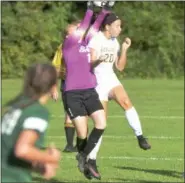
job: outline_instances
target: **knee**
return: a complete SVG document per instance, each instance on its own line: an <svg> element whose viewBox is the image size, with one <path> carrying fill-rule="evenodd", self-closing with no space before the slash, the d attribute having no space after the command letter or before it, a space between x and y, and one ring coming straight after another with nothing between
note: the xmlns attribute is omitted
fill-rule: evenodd
<svg viewBox="0 0 185 183"><path fill-rule="evenodd" d="M106 127L106 115L104 110L100 110L95 112L91 115L91 117L94 123L94 127L98 129L105 129Z"/></svg>
<svg viewBox="0 0 185 183"><path fill-rule="evenodd" d="M77 138L78 136L80 139L84 139L87 138L88 132L87 134L87 129L85 128L80 128L76 129Z"/></svg>
<svg viewBox="0 0 185 183"><path fill-rule="evenodd" d="M131 106L132 108L132 104L129 98L125 97L122 98L118 100L121 107L125 109L126 110L130 108Z"/></svg>
<svg viewBox="0 0 185 183"><path fill-rule="evenodd" d="M77 137L81 139L86 139L88 137L86 136L88 135L79 133L78 132Z"/></svg>
<svg viewBox="0 0 185 183"><path fill-rule="evenodd" d="M104 121L101 125L101 129L105 129L107 125L106 121Z"/></svg>
<svg viewBox="0 0 185 183"><path fill-rule="evenodd" d="M107 125L106 120L101 120L103 121L99 121L99 122L95 124L95 128L100 129L105 129Z"/></svg>

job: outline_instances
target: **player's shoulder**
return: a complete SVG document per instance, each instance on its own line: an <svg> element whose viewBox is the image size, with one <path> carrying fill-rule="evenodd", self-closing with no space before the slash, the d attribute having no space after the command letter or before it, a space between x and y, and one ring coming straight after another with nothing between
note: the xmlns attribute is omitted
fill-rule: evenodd
<svg viewBox="0 0 185 183"><path fill-rule="evenodd" d="M104 38L104 36L102 32L100 31L99 31L96 33L95 34L92 39L95 39L100 40Z"/></svg>
<svg viewBox="0 0 185 183"><path fill-rule="evenodd" d="M116 42L119 47L120 45L120 44L118 40L116 38Z"/></svg>
<svg viewBox="0 0 185 183"><path fill-rule="evenodd" d="M47 108L42 105L37 101L35 101L35 102L24 109L23 112L26 117L30 117L34 116L40 118L48 120L49 116L49 112Z"/></svg>
<svg viewBox="0 0 185 183"><path fill-rule="evenodd" d="M49 114L47 109L37 101L36 102L29 106L22 111L24 111L23 114L21 122L23 130L24 129L30 129L36 131L40 133L44 133L48 126L49 120Z"/></svg>
<svg viewBox="0 0 185 183"><path fill-rule="evenodd" d="M96 33L95 33L91 40L90 39L89 46L92 47L100 47L102 43L103 44L105 40L103 33L100 31Z"/></svg>
<svg viewBox="0 0 185 183"><path fill-rule="evenodd" d="M119 49L120 45L120 44L117 38L115 38L113 39L115 46L117 46Z"/></svg>
<svg viewBox="0 0 185 183"><path fill-rule="evenodd" d="M102 39L105 39L105 36L103 32L101 31L100 30L97 34L97 38L98 37Z"/></svg>

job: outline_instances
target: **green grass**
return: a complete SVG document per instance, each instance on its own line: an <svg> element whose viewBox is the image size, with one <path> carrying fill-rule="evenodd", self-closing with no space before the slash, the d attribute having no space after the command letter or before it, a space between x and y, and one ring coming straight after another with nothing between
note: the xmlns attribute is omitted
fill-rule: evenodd
<svg viewBox="0 0 185 183"><path fill-rule="evenodd" d="M107 123L108 124L98 158L98 164L102 177L101 181L94 180L94 182L162 182L183 182L182 172L184 172L184 80L145 80L136 79L132 80L125 80L123 83L139 114L142 124L144 135L148 137L153 149L148 151L144 151L139 148L133 133L124 117L124 113L122 109L113 102L109 102L109 117ZM50 101L47 105L52 114L50 124L47 135L46 143L54 142L58 148L62 149L65 145L65 140L63 126L64 119L63 116L63 109L61 101L56 102ZM92 182L85 179L83 175L78 171L74 153L70 154L63 153L61 163L57 175L51 182ZM17 94L21 87L21 80L2 80L2 104ZM43 181L43 179L39 177L35 177L35 181ZM89 124L90 128L92 128L92 122L90 119Z"/></svg>

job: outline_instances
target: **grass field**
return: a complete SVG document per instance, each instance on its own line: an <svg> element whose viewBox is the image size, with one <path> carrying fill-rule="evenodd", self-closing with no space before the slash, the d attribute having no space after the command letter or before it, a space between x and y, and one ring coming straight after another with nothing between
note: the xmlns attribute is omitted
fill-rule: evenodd
<svg viewBox="0 0 185 183"><path fill-rule="evenodd" d="M139 148L136 139L125 118L124 113L120 107L113 102L109 102L109 115L107 123L107 128L103 140L98 159L99 170L100 170L103 179L100 181L95 180L91 181L86 180L82 174L78 171L74 153L62 153L63 159L62 157L61 165L56 177L50 181L45 182L130 182L184 182L182 174L184 171L184 80L142 80L136 79L134 80L125 80L124 85L140 116L144 133L147 137L152 146L152 149L148 151L144 151ZM47 106L51 112L51 120L47 135L46 143L54 142L58 148L62 150L65 145L65 140L63 126L63 110L61 101L56 102L50 101ZM2 80L2 102L3 104L9 99L13 97L19 90L21 86L20 80ZM35 177L34 180L43 182L43 179L39 177ZM89 121L90 129L92 126L92 121Z"/></svg>

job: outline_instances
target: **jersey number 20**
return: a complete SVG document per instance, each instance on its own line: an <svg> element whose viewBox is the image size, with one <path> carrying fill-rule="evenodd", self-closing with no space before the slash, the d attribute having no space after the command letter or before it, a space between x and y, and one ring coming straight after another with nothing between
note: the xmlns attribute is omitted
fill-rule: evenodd
<svg viewBox="0 0 185 183"><path fill-rule="evenodd" d="M105 54L104 62L107 62L112 63L114 60L114 55L112 54Z"/></svg>

